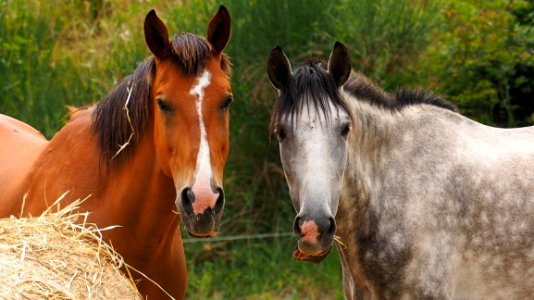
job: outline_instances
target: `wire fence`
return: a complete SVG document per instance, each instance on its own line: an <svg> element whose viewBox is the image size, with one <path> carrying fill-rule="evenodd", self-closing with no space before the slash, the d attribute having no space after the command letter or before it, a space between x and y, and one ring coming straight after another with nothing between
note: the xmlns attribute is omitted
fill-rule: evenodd
<svg viewBox="0 0 534 300"><path fill-rule="evenodd" d="M205 243L225 241L245 240L258 239L274 238L281 237L293 237L295 233L291 232L283 232L279 233L267 233L257 234L243 235L229 236L225 236L210 238L201 239L195 238L191 238L183 239L183 244L192 243Z"/></svg>

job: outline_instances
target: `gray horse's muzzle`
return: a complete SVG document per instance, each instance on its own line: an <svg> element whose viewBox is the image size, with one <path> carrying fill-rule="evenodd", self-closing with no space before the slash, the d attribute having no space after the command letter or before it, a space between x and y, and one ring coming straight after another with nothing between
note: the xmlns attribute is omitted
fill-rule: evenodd
<svg viewBox="0 0 534 300"><path fill-rule="evenodd" d="M336 230L336 224L335 220L332 216L328 215L323 216L315 214L311 214L299 213L295 219L294 224L294 232L298 239L298 251L301 253L294 253L296 258L300 260L306 260L313 261L313 257L326 257L330 251L334 238Z"/></svg>

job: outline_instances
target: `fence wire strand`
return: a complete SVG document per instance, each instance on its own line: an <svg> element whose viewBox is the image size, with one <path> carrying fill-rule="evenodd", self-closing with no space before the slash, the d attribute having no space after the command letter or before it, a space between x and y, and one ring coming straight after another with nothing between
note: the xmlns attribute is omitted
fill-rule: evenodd
<svg viewBox="0 0 534 300"><path fill-rule="evenodd" d="M210 238L201 239L195 238L191 238L183 239L183 244L192 243L205 243L225 241L245 240L256 239L274 238L281 237L290 237L294 236L294 232L283 232L279 233L267 233L257 234L243 235L229 236L225 236Z"/></svg>

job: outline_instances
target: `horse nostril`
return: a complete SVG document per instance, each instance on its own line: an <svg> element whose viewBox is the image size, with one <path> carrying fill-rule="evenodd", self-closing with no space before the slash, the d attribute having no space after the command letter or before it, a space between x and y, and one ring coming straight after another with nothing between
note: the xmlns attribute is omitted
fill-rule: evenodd
<svg viewBox="0 0 534 300"><path fill-rule="evenodd" d="M336 229L336 223L334 218L332 217L329 218L330 224L330 225L326 232L326 233L328 236L332 236L335 235Z"/></svg>
<svg viewBox="0 0 534 300"><path fill-rule="evenodd" d="M193 206L192 204L195 200L195 196L193 191L188 187L187 187L182 190L181 195L182 206L186 213L191 214L193 213Z"/></svg>
<svg viewBox="0 0 534 300"><path fill-rule="evenodd" d="M334 235L336 230L335 218L331 217L322 217L324 218L320 218L316 219L316 221L320 235L323 237L330 237Z"/></svg>
<svg viewBox="0 0 534 300"><path fill-rule="evenodd" d="M301 221L301 217L297 216L294 221L293 228L295 235L300 238L301 237L302 237L301 227L302 223Z"/></svg>
<svg viewBox="0 0 534 300"><path fill-rule="evenodd" d="M216 214L222 211L222 208L223 210L225 200L224 199L225 197L222 188L218 187L217 190L217 191L219 195L213 209L214 213Z"/></svg>

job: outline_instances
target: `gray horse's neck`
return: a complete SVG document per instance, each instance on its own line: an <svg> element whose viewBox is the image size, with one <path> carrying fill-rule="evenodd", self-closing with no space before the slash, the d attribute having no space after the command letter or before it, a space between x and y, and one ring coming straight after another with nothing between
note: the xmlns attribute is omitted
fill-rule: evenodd
<svg viewBox="0 0 534 300"><path fill-rule="evenodd" d="M382 185L381 178L381 173L388 164L388 158L397 151L396 146L396 140L400 138L398 123L403 117L399 112L387 111L368 102L360 101L349 95L344 95L351 109L353 122L349 140L348 165L344 174L342 191L336 218L337 226L337 234L341 243L338 242L338 249L341 255L345 285L352 286L351 291L358 291L362 293L355 295L347 294L347 299L366 299L375 293L372 289L372 285L364 270L365 267L355 260L359 255L359 242L363 236L372 236L376 225L371 224L375 219L371 204L373 196L373 189Z"/></svg>
<svg viewBox="0 0 534 300"><path fill-rule="evenodd" d="M349 152L347 172L345 174L345 180L356 182L363 187L375 184L372 179L380 179L380 172L386 163L385 159L391 157L394 153L398 151L398 140L402 139L402 129L399 125L403 117L400 112L386 110L366 102L351 97L348 100L351 112L353 123L353 129L349 138Z"/></svg>
<svg viewBox="0 0 534 300"><path fill-rule="evenodd" d="M401 174L408 172L414 161L438 160L447 154L447 143L455 139L454 130L455 124L464 123L464 127L480 127L480 124L471 121L451 111L433 105L423 104L410 105L397 110L375 104L371 101L362 100L349 93L343 93L349 105L353 123L349 143L348 165L344 177L344 193L348 195L340 200L340 209L346 206L353 212L354 206L368 207L373 193L379 191L383 193L383 186L394 186L404 180ZM385 199L373 199L377 201L385 201Z"/></svg>
<svg viewBox="0 0 534 300"><path fill-rule="evenodd" d="M364 299L372 294L378 295L379 291L372 291L377 282L372 283L369 274L373 274L374 263L365 264L358 258L369 253L384 255L399 265L406 263L397 254L407 250L407 238L402 230L405 201L409 198L405 186L405 179L410 176L411 166L418 157L411 156L413 150L427 152L427 146L433 148L430 144L443 142L432 137L433 130L448 123L452 113L430 105L413 105L396 111L367 101L361 101L349 95L344 95L350 106L353 121L348 150L348 165L344 175L341 196L336 217L338 235L341 242L349 247L337 244L341 254L345 280L359 286L354 288L364 293L356 297ZM399 243L394 248L378 249L387 243L381 240L382 236L397 236ZM376 272L391 272L392 276L399 275L392 270L377 270ZM370 248L377 247L376 252L369 252Z"/></svg>
<svg viewBox="0 0 534 300"><path fill-rule="evenodd" d="M344 187L339 205L338 217L343 219L345 213L352 221L342 222L353 228L352 222L365 222L372 188L380 185L381 173L387 163L386 158L391 157L397 150L397 140L402 139L398 124L403 117L401 113L394 111L390 111L367 102L358 100L351 95L345 94L352 114L353 124L349 141L349 153L347 170L344 175ZM353 214L356 210L358 217Z"/></svg>

